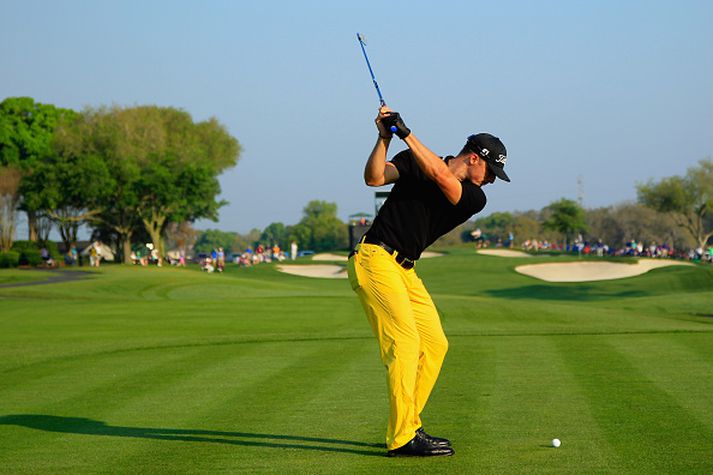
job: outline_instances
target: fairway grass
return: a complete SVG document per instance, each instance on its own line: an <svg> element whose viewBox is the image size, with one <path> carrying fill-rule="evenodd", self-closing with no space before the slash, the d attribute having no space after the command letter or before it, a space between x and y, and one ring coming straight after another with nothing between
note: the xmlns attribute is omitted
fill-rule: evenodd
<svg viewBox="0 0 713 475"><path fill-rule="evenodd" d="M713 465L713 266L669 267L624 280L580 283L547 283L514 272L516 265L567 260L559 257L506 259L475 254L464 249L450 249L442 258L419 261L418 270L439 309L451 345L439 380L423 416L427 432L452 439L456 456L432 459L393 459L385 457L384 436L388 408L385 372L364 314L346 280L308 278L285 274L266 264L248 268L230 267L222 276L189 269L108 266L74 281L0 288L0 473L712 473ZM48 279L43 272L1 270L0 284ZM562 439L561 448L550 448L552 438Z"/></svg>

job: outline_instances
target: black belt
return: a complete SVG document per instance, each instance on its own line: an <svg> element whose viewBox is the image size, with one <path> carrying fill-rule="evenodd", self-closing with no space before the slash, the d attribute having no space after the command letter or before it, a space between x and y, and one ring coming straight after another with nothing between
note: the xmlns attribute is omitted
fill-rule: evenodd
<svg viewBox="0 0 713 475"><path fill-rule="evenodd" d="M380 246L390 254L395 256L395 261L402 267L407 270L412 269L415 265L415 260L410 259L404 256L399 252L390 246L378 240L371 238L367 236L364 236L361 242ZM356 251L352 251L349 256L350 257L357 252Z"/></svg>

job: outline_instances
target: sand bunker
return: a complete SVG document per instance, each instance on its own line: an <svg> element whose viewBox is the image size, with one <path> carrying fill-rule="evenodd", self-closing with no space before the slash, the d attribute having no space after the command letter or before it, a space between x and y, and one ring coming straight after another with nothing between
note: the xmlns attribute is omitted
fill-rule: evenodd
<svg viewBox="0 0 713 475"><path fill-rule="evenodd" d="M532 255L521 251L510 250L504 249L484 249L476 251L479 254L487 255L491 256L508 257L512 258L517 257L533 257Z"/></svg>
<svg viewBox="0 0 713 475"><path fill-rule="evenodd" d="M328 253L320 253L322 254L317 254L312 257L312 261L342 261L347 262L347 255L339 255Z"/></svg>
<svg viewBox="0 0 713 475"><path fill-rule="evenodd" d="M276 270L294 275L317 278L348 278L346 268L338 265L320 264L314 265L278 265ZM347 262L347 256L326 253L314 255L312 260L317 261L333 261ZM427 251L422 254L421 258L429 258L441 256L443 254Z"/></svg>
<svg viewBox="0 0 713 475"><path fill-rule="evenodd" d="M279 271L298 276L318 278L347 278L346 268L338 265L323 265L278 265L277 268Z"/></svg>
<svg viewBox="0 0 713 475"><path fill-rule="evenodd" d="M550 282L581 282L618 279L641 275L652 269L675 265L693 265L689 263L671 260L641 259L635 264L628 264L608 262L589 262L549 263L517 266L515 270L520 273L526 275Z"/></svg>
<svg viewBox="0 0 713 475"><path fill-rule="evenodd" d="M312 259L314 261L329 261L346 262L348 258L346 255L340 255L329 253L321 253L313 256ZM421 258L429 258L438 257L443 254L429 251L424 251L421 256Z"/></svg>

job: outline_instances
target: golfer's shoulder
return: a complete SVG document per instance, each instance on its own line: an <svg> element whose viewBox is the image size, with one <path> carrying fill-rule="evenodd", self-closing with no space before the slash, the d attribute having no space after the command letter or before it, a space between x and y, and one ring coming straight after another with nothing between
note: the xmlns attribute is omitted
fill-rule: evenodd
<svg viewBox="0 0 713 475"><path fill-rule="evenodd" d="M476 185L469 181L466 180L462 182L462 193L459 205L464 207L474 214L482 210L485 206L487 202L487 198L484 192L480 186Z"/></svg>
<svg viewBox="0 0 713 475"><path fill-rule="evenodd" d="M394 166L398 173L398 178L411 177L418 174L418 167L413 158L409 149L407 149L398 153L392 157L389 163Z"/></svg>

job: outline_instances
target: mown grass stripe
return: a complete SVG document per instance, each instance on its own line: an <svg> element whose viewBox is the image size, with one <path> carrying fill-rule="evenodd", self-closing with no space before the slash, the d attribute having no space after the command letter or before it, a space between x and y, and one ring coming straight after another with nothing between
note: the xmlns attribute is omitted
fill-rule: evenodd
<svg viewBox="0 0 713 475"><path fill-rule="evenodd" d="M243 365L232 373L214 374L199 385L205 387L180 419L183 428L188 428L197 443L182 447L181 460L176 460L175 444L146 444L143 451L131 454L132 460L139 460L148 457L177 464L176 469L183 463L196 463L206 457L216 458L236 469L249 467L256 454L263 453L268 457L280 454L297 462L304 457L314 457L313 453L323 447L325 453L368 453L370 447L320 443L320 438L337 440L332 427L325 427L325 432L321 432L315 420L303 421L304 416L314 414L306 406L317 398L321 388L332 384L332 380L344 372L340 370L352 361L354 352L340 351L340 344L306 343L298 345L273 344L256 351L251 359L253 364ZM168 434L176 440L181 440L183 434ZM198 381L192 381L191 386L181 389L188 392ZM274 365L276 361L280 363L267 371L266 365ZM311 427L310 432L305 432L303 427ZM327 424L329 418L319 419Z"/></svg>
<svg viewBox="0 0 713 475"><path fill-rule="evenodd" d="M105 422L104 414L146 391L162 391L183 374L176 370L194 359L199 350L176 353L164 353L153 359L145 359L138 355L131 355L124 358L101 359L93 361L85 361L82 365L57 364L49 368L43 368L37 377L25 375L25 384L7 387L2 391L3 409L0 421L0 428L19 434L30 431L32 443L25 446L13 444L13 438L8 438L3 444L5 450L0 451L0 466L8 466L16 460L21 460L24 452L30 459L36 449L45 444L63 446L63 452L80 459L85 450L81 437L92 439L91 435L98 423Z"/></svg>
<svg viewBox="0 0 713 475"><path fill-rule="evenodd" d="M670 396L693 417L713 431L713 378L709 377L713 374L713 347L707 346L704 355L692 350L686 342L690 337L683 335L657 335L637 338L635 346L629 339L623 338L612 339L611 343L633 365L662 391Z"/></svg>
<svg viewBox="0 0 713 475"><path fill-rule="evenodd" d="M489 473L519 473L526 467L529 472L546 472L550 470L575 471L582 466L581 450L585 448L588 458L585 464L593 470L615 469L619 466L616 457L612 457L604 437L595 431L589 431L582 437L583 428L592 425L593 417L588 411L558 348L549 337L527 338L506 337L499 339L472 340L468 343L480 347L472 359L481 361L474 366L472 374L461 371L461 378L472 380L472 400L463 404L462 413L473 409L474 415L461 414L470 422L470 432L463 435L471 445L465 448L472 452L471 459L477 461L477 470ZM565 441L565 449L556 451L548 446L553 437L558 437ZM470 365L462 360L456 367L463 369ZM508 457L503 461L502 453L507 453Z"/></svg>
<svg viewBox="0 0 713 475"><path fill-rule="evenodd" d="M713 470L713 460L710 456L711 446L701 441L710 441L713 436L713 431L691 415L653 381L635 367L611 342L616 336L580 338L576 347L561 340L562 351L568 353L567 364L577 379L583 393L589 400L591 411L599 428L606 436L610 444L626 465L626 471L638 473L657 473L708 472Z"/></svg>

